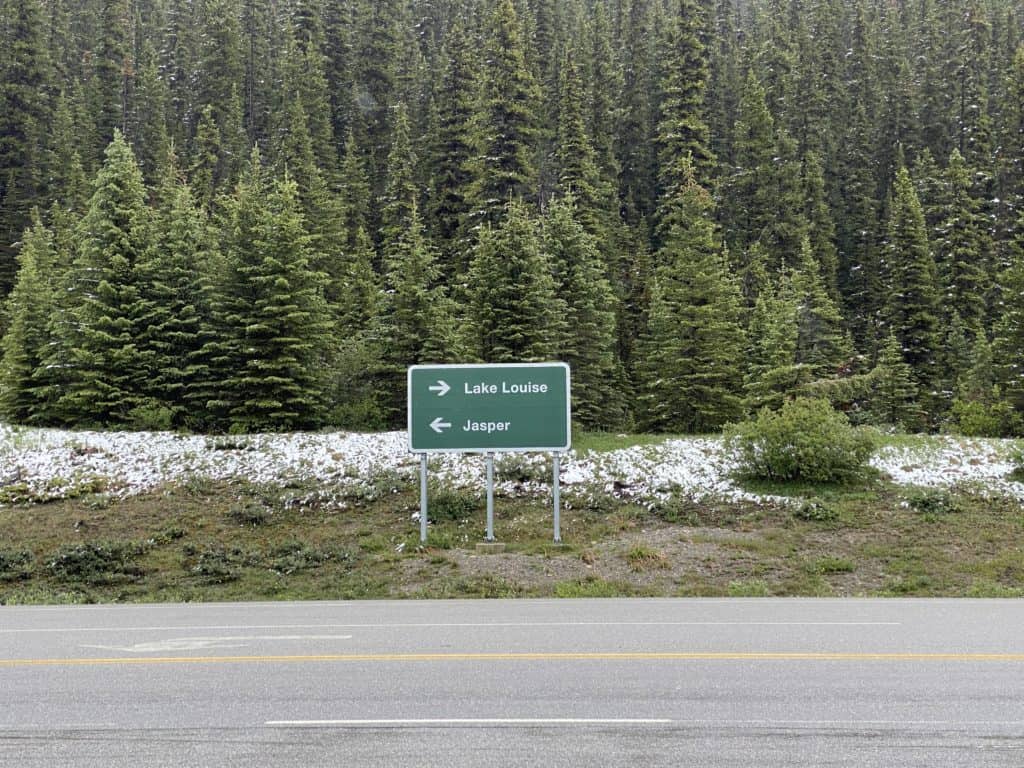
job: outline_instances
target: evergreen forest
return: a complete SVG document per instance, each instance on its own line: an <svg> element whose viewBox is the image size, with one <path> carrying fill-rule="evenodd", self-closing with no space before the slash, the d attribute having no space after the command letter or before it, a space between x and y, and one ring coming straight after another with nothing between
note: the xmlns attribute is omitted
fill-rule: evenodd
<svg viewBox="0 0 1024 768"><path fill-rule="evenodd" d="M583 428L705 433L800 396L826 399L855 422L991 436L1024 435L1024 4L1014 0L0 0L0 418L29 425L234 432L396 427L405 424L405 368L415 363L567 361L573 371L574 420Z"/></svg>

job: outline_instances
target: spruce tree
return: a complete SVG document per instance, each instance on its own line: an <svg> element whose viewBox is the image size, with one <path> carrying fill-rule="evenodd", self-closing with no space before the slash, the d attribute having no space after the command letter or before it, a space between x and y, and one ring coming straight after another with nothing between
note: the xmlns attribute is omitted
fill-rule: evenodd
<svg viewBox="0 0 1024 768"><path fill-rule="evenodd" d="M18 423L38 424L45 421L47 414L45 393L41 389L38 376L43 368L50 343L49 323L56 308L55 282L53 272L56 260L53 250L52 234L42 223L37 210L33 216L33 223L22 239L22 245L18 256L19 268L16 283L6 303L9 326L0 343L2 358L0 365L0 411L6 419Z"/></svg>
<svg viewBox="0 0 1024 768"><path fill-rule="evenodd" d="M561 69L559 118L555 146L555 152L558 169L558 183L561 193L572 193L578 218L590 234L599 237L608 231L607 225L612 210L611 199L612 190L604 184L593 147L587 132L583 103L584 93L579 71L571 50L567 55Z"/></svg>
<svg viewBox="0 0 1024 768"><path fill-rule="evenodd" d="M570 195L551 202L543 223L544 244L552 263L557 295L565 297L565 316L561 318L562 338L556 351L557 358L568 363L572 372L573 416L584 428L616 428L626 420L622 389L623 375L615 354L616 316L614 311L616 296L604 274L603 263L595 237L587 231L576 215L574 198Z"/></svg>
<svg viewBox="0 0 1024 768"><path fill-rule="evenodd" d="M518 362L541 362L551 360L557 350L558 335L556 326L564 310L557 298L548 255L543 248L536 223L523 203L513 201L508 205L504 220L498 226L486 226L481 230L469 272L467 345L469 353L485 363Z"/></svg>
<svg viewBox="0 0 1024 768"><path fill-rule="evenodd" d="M656 34L652 26L651 0L634 0L621 10L618 22L621 27L619 61L623 71L622 77L621 118L617 134L617 155L620 167L619 184L619 196L626 210L627 221L635 226L641 217L648 217L654 213L657 199L656 182L657 169L655 143L657 117L655 99L657 88L654 63Z"/></svg>
<svg viewBox="0 0 1024 768"><path fill-rule="evenodd" d="M605 5L600 3L595 6L591 23L587 29L588 55L583 71L583 84L587 90L585 102L589 112L587 130L602 177L604 184L611 188L613 200L616 196L620 166L615 151L615 146L621 114L620 98L623 85L623 76L614 55L611 22Z"/></svg>
<svg viewBox="0 0 1024 768"><path fill-rule="evenodd" d="M698 0L672 0L661 87L663 92L658 125L658 139L659 181L662 194L672 195L674 186L678 183L680 164L687 155L691 157L698 183L708 186L714 162L710 147L710 135L704 112L708 67L707 57L702 39L705 24L703 3Z"/></svg>
<svg viewBox="0 0 1024 768"><path fill-rule="evenodd" d="M946 217L939 230L937 244L937 259L947 311L956 311L965 324L971 338L977 338L984 333L987 313L986 295L990 282L987 267L992 255L992 242L988 233L988 224L982 217L979 202L972 196L970 172L959 152L954 149L946 173L949 202Z"/></svg>
<svg viewBox="0 0 1024 768"><path fill-rule="evenodd" d="M885 246L889 295L885 309L886 321L903 351L903 357L913 370L916 382L927 393L935 382L938 345L939 308L936 267L925 228L924 216L909 174L905 168L901 168L897 175Z"/></svg>
<svg viewBox="0 0 1024 768"><path fill-rule="evenodd" d="M228 331L228 357L236 363L222 381L223 402L212 404L224 408L230 431L288 430L316 428L326 417L324 370L331 325L323 297L323 276L309 267L314 257L308 232L299 207L296 183L287 177L267 186L258 168L259 156L254 152L249 173L228 205L227 273L218 310Z"/></svg>
<svg viewBox="0 0 1024 768"><path fill-rule="evenodd" d="M641 359L637 361L641 428L658 431L703 432L714 430L739 416L743 408L740 393L745 340L741 321L742 303L738 285L730 273L721 248L714 242L714 226L709 217L714 204L709 194L695 182L692 168L683 163L684 182L664 221L664 243L656 256L655 276L650 296L648 327L641 341Z"/></svg>
<svg viewBox="0 0 1024 768"><path fill-rule="evenodd" d="M198 426L202 411L197 411L188 390L198 376L196 356L206 338L204 307L211 263L211 243L205 213L199 208L191 189L181 176L173 158L166 162L164 176L160 182L159 205L154 215L152 239L138 265L138 270L147 312L142 318L140 346L147 354L148 372L144 388L150 399L150 415L156 427L162 418L164 427Z"/></svg>
<svg viewBox="0 0 1024 768"><path fill-rule="evenodd" d="M839 263L838 252L835 244L836 232L834 221L828 201L823 168L819 156L814 152L809 152L804 156L803 169L803 189L805 201L805 217L808 224L808 233L813 255L819 266L821 277L827 292L834 301L839 302L838 275Z"/></svg>
<svg viewBox="0 0 1024 768"><path fill-rule="evenodd" d="M869 414L876 422L906 429L916 429L922 427L923 415L917 404L918 388L914 381L914 375L911 367L904 359L904 352L895 333L890 332L881 350L878 362L872 372L873 384L868 403Z"/></svg>
<svg viewBox="0 0 1024 768"><path fill-rule="evenodd" d="M355 139L354 133L350 133L345 145L345 153L341 165L339 194L341 206L346 218L349 244L353 243L357 232L361 228L367 231L370 223L371 191L368 179L365 159Z"/></svg>
<svg viewBox="0 0 1024 768"><path fill-rule="evenodd" d="M170 140L167 124L167 111L169 96L166 84L160 76L157 52L150 41L146 40L142 48L139 71L130 110L126 135L136 154L145 178L154 179L170 148Z"/></svg>
<svg viewBox="0 0 1024 768"><path fill-rule="evenodd" d="M49 106L46 94L50 79L50 63L45 37L44 9L40 0L4 0L0 5L0 130L0 297L4 297L12 287L17 269L15 259L15 243L29 223L32 207L43 202L36 197L42 182L44 137L49 129Z"/></svg>
<svg viewBox="0 0 1024 768"><path fill-rule="evenodd" d="M797 338L795 357L797 363L807 365L816 378L832 377L852 352L847 345L843 332L841 315L825 284L809 238L805 237L802 244L798 264L792 275L792 290L796 303L796 318Z"/></svg>
<svg viewBox="0 0 1024 768"><path fill-rule="evenodd" d="M97 176L88 210L79 227L79 249L73 269L73 326L71 337L58 340L68 348L72 366L67 387L57 406L67 419L80 424L124 426L133 424L133 410L143 404L142 392L150 369L150 359L140 345L146 308L137 267L150 242L151 232L143 177L129 145L117 130L105 154L105 161Z"/></svg>
<svg viewBox="0 0 1024 768"><path fill-rule="evenodd" d="M739 116L735 127L734 152L737 163L724 182L724 197L722 214L726 240L731 250L740 255L757 241L768 226L768 218L771 214L771 204L775 131L774 121L767 107L764 89L752 70L747 75L739 103Z"/></svg>
<svg viewBox="0 0 1024 768"><path fill-rule="evenodd" d="M472 162L474 178L469 195L472 205L470 217L472 226L499 220L510 200L530 199L536 194L537 172L533 146L539 134L538 110L541 96L539 87L526 62L521 24L512 0L499 0L488 22L481 79L481 92L478 110L473 121L475 156Z"/></svg>
<svg viewBox="0 0 1024 768"><path fill-rule="evenodd" d="M447 277L465 273L469 259L469 246L458 239L469 210L468 194L472 177L471 160L473 155L471 121L475 106L477 61L472 39L465 25L464 17L460 14L455 20L446 40L442 54L444 62L441 84L437 98L438 126L431 151L430 175L432 179L427 224L444 258L442 269Z"/></svg>
<svg viewBox="0 0 1024 768"><path fill-rule="evenodd" d="M453 350L454 340L453 308L439 282L440 272L437 262L437 253L425 236L415 203L410 210L405 229L396 240L388 244L384 253L385 272L384 277L385 292L379 314L376 319L377 329L375 335L380 341L382 354L378 386L383 409L390 424L396 427L404 422L406 402L405 382L408 365L447 362Z"/></svg>
<svg viewBox="0 0 1024 768"><path fill-rule="evenodd" d="M1005 268L1009 262L1015 236L1018 232L1018 215L1024 208L1024 153L1024 44L1015 50L1005 81L998 142L1003 149L997 156L997 164L994 188L994 198L999 201L996 207L996 229L1001 258L1000 269Z"/></svg>
<svg viewBox="0 0 1024 768"><path fill-rule="evenodd" d="M404 103L399 103L395 110L395 124L392 133L392 146L387 158L384 191L378 202L381 213L381 223L380 234L382 243L391 245L409 231L413 209L417 208L420 195L415 176L417 160L412 147L409 121Z"/></svg>
<svg viewBox="0 0 1024 768"><path fill-rule="evenodd" d="M747 363L747 372L744 378L745 404L748 411L755 412L765 407L778 409L797 388L812 378L811 366L798 360L800 306L791 274L787 272L781 278L777 285L767 287L759 293L751 317L748 335L750 342Z"/></svg>
<svg viewBox="0 0 1024 768"><path fill-rule="evenodd" d="M93 157L101 155L105 146L114 139L115 131L123 131L126 126L126 112L134 74L134 59L131 44L132 15L128 0L102 0L100 11L98 37L94 54L90 59L90 71L86 86L86 98L96 131L96 146L87 148Z"/></svg>
<svg viewBox="0 0 1024 768"><path fill-rule="evenodd" d="M1020 223L1020 234L1014 244L1011 263L1000 275L999 282L1002 286L1001 312L994 326L992 351L999 384L1018 413L1024 413L1024 213L1022 213Z"/></svg>

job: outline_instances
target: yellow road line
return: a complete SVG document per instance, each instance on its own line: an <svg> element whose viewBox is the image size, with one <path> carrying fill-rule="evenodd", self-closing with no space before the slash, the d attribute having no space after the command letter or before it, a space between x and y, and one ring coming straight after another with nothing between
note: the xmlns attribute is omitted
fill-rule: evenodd
<svg viewBox="0 0 1024 768"><path fill-rule="evenodd" d="M650 652L524 653L447 653L287 655L214 656L16 659L0 659L0 668L52 666L155 665L236 663L311 663L442 662L509 661L806 661L955 662L989 662L1024 663L1024 653L821 653L799 652Z"/></svg>

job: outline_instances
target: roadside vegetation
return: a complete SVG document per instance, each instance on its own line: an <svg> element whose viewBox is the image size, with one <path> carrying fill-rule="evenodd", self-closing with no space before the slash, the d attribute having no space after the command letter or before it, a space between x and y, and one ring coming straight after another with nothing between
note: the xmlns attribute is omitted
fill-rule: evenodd
<svg viewBox="0 0 1024 768"><path fill-rule="evenodd" d="M419 543L417 475L382 463L362 476L249 482L238 478L183 477L131 494L112 493L102 478L62 487L60 499L5 487L0 516L0 604L136 601L194 601L305 599L673 596L1024 596L1024 511L1011 479L995 486L966 471L960 483L940 484L956 466L979 471L998 458L1012 475L1017 441L969 442L962 438L872 435L880 444L871 460L836 483L806 476L760 477L738 464L731 470L737 493L701 497L692 486L659 482L641 490L623 469L617 481L607 473L626 467L643 470L678 458L671 445L717 445L721 456L729 453L717 439L582 434L567 465L579 474L587 461L599 462L589 480L563 484L562 546L552 543L550 464L546 457L504 456L497 463L496 534L508 547L500 554L479 554L474 546L483 538L485 500L480 483L440 471L430 479L430 532L426 546ZM215 451L257 451L249 444ZM901 472L922 482L908 485Z"/></svg>

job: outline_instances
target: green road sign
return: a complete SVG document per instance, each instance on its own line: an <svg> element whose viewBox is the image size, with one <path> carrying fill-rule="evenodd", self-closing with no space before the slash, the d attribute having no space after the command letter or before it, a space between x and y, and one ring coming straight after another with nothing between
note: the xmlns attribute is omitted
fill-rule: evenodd
<svg viewBox="0 0 1024 768"><path fill-rule="evenodd" d="M564 363L525 364L456 365L415 365L408 369L408 430L411 452L567 451L570 446L570 382L568 365Z"/></svg>

